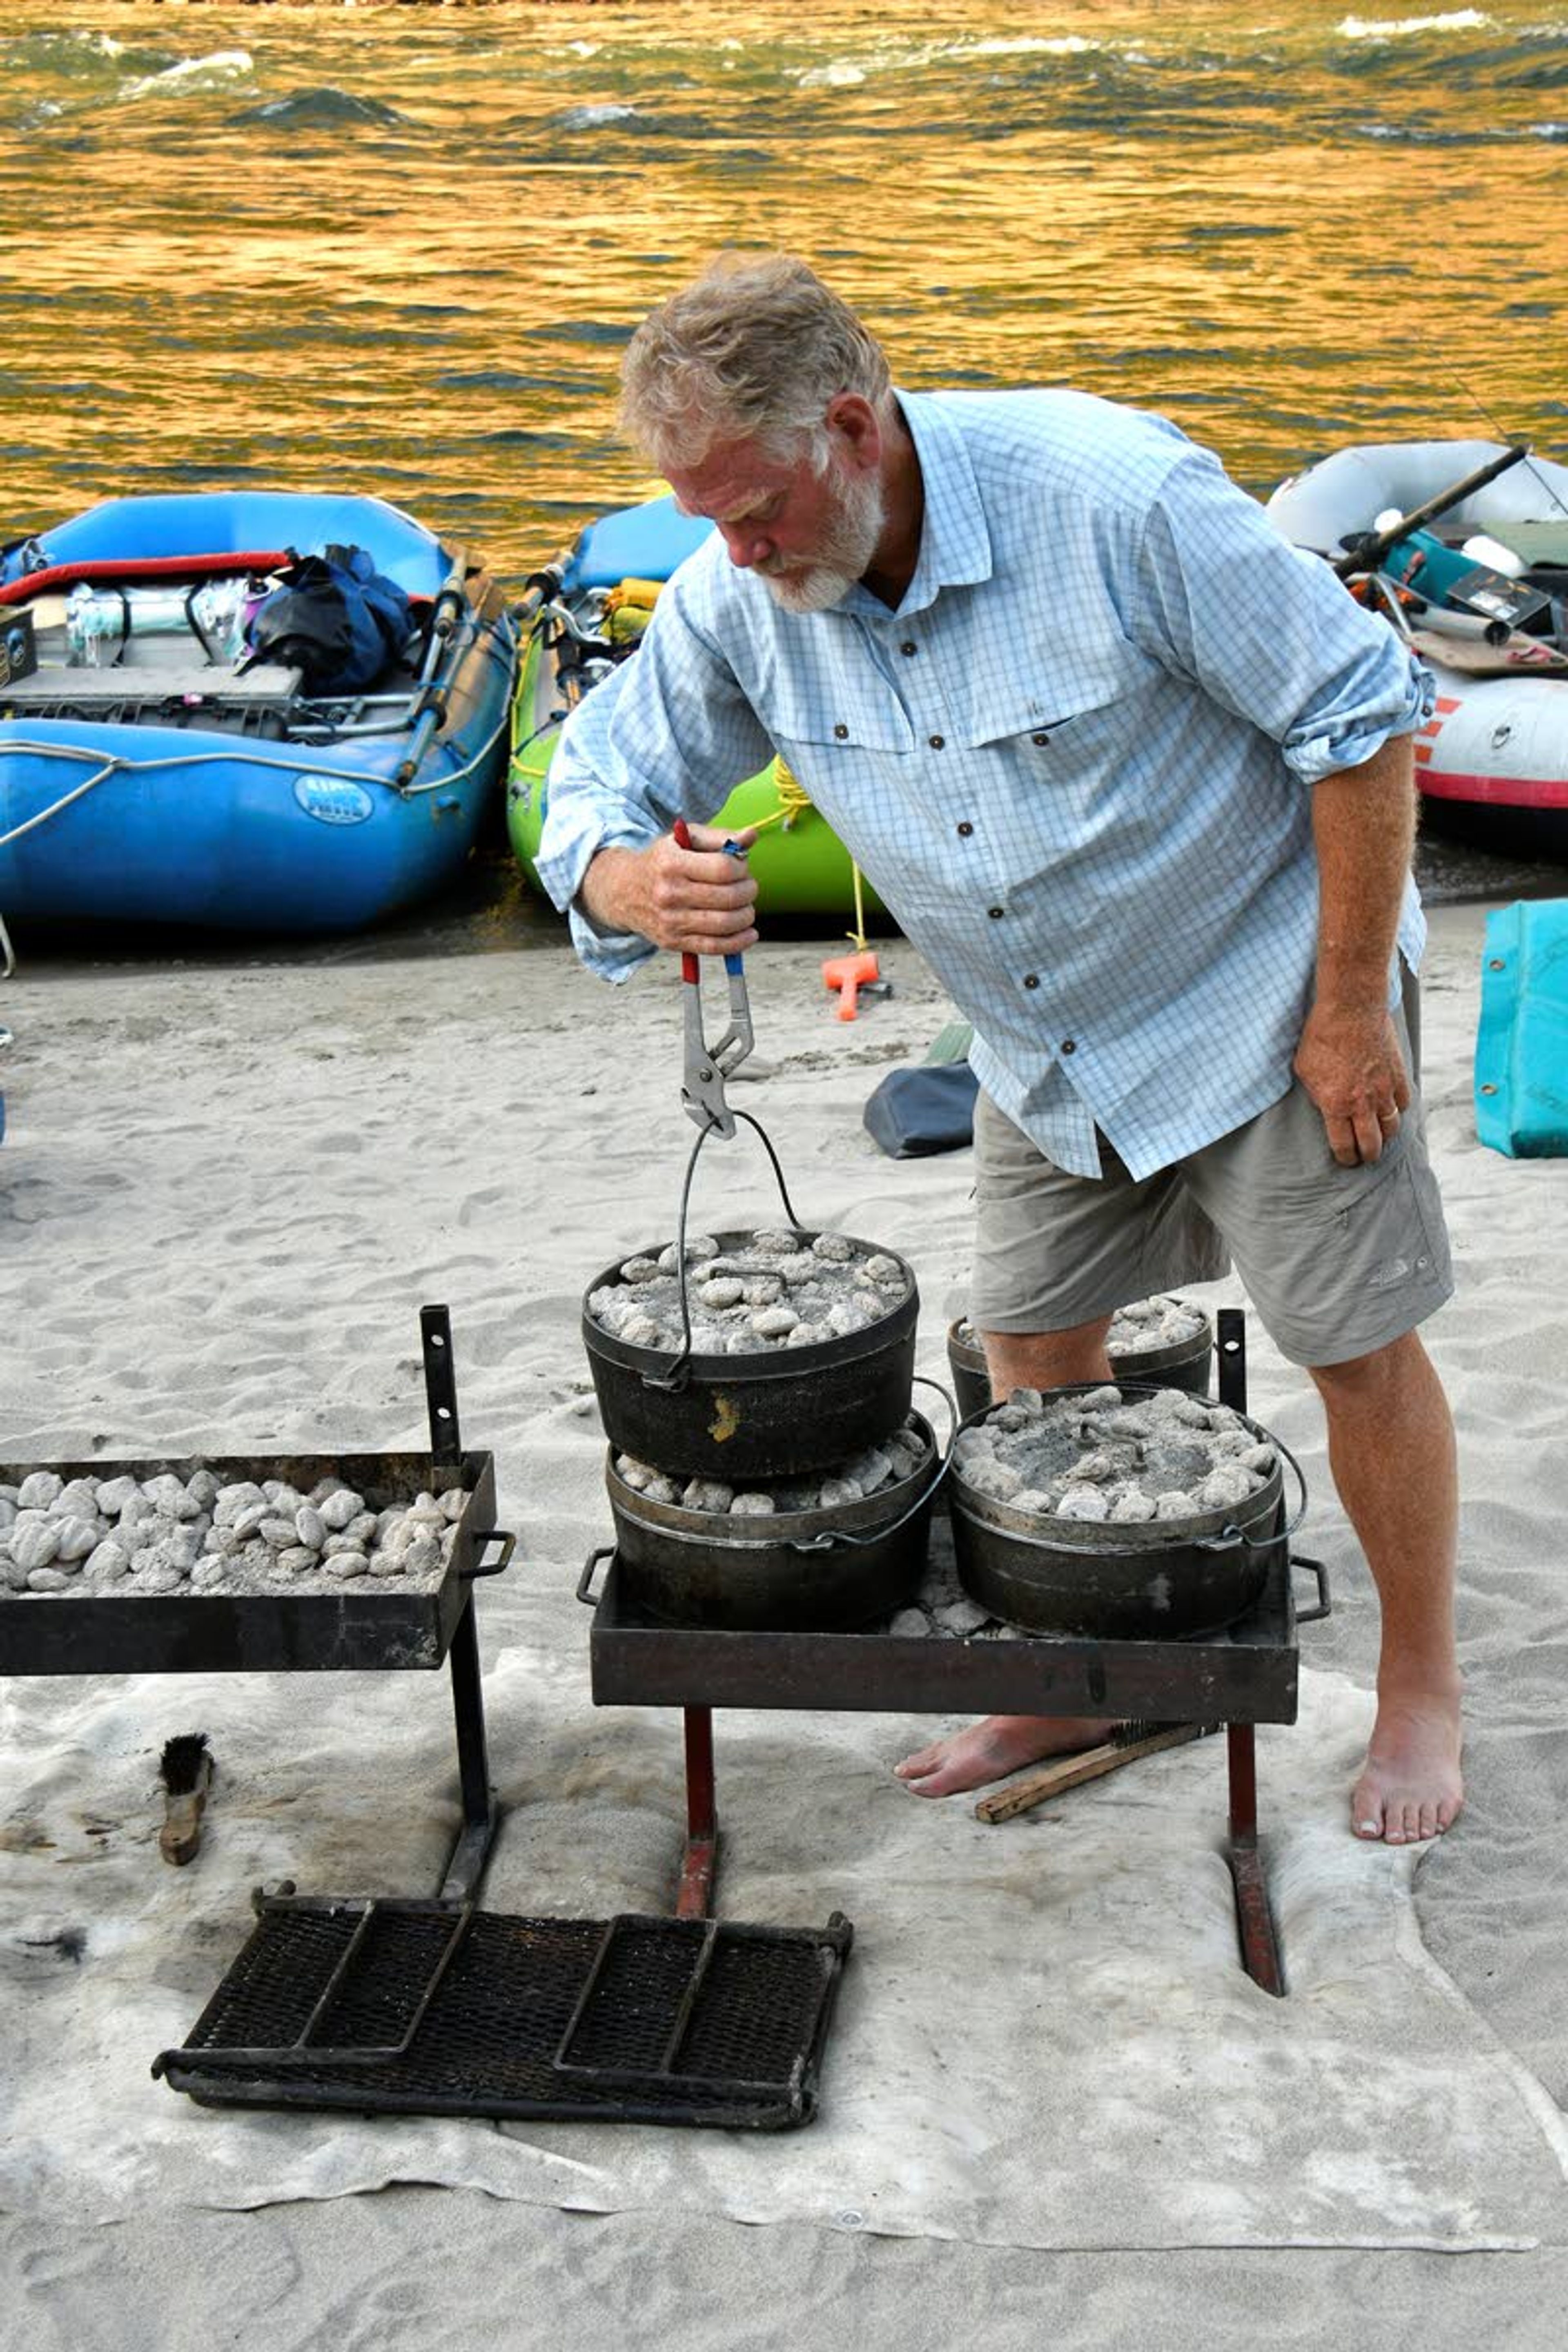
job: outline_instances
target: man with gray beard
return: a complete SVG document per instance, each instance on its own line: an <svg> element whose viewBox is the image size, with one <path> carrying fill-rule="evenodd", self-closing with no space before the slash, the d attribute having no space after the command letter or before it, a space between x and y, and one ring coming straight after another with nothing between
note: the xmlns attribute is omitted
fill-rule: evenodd
<svg viewBox="0 0 1568 2352"><path fill-rule="evenodd" d="M918 394L895 389L876 338L803 263L780 256L721 263L652 314L626 352L623 414L627 431L713 534L665 589L637 654L581 703L558 747L538 868L591 970L622 980L656 947L718 955L752 944L754 883L700 822L683 848L669 828L705 816L779 751L973 1025L977 1219L972 1307L995 1392L1109 1378L1106 1335L1116 1307L1238 1267L1258 1318L1323 1399L1333 1477L1373 1574L1383 1613L1376 1725L1350 1805L1355 1834L1403 1844L1447 1830L1462 1804L1460 1694L1452 1622L1458 1498L1452 1421L1416 1328L1451 1292L1448 1249L1416 1091L1416 987L1424 924L1409 869L1415 807L1408 736L1430 706L1426 675L1317 560L1289 547L1212 457L1163 420L1065 391ZM922 1750L897 1769L915 1793L945 1796L1104 1735L1098 1720L998 1717Z"/></svg>

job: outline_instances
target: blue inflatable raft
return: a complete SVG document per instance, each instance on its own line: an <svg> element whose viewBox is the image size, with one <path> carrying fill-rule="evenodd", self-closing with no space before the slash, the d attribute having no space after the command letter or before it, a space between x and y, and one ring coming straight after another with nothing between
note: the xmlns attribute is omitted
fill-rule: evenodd
<svg viewBox="0 0 1568 2352"><path fill-rule="evenodd" d="M263 931L321 932L359 929L428 895L463 866L506 764L515 637L496 586L405 513L369 497L242 492L117 499L0 551L0 918L139 920ZM258 622L279 576L310 581L331 628L267 637ZM337 628L342 659L321 650Z"/></svg>

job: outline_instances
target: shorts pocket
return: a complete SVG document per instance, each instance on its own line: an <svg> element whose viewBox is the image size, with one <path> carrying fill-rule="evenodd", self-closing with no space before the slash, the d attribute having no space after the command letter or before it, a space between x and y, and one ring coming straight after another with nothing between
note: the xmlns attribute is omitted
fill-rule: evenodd
<svg viewBox="0 0 1568 2352"><path fill-rule="evenodd" d="M1394 1166L1385 1170L1382 1160L1374 1166L1375 1181L1360 1188L1353 1200L1341 1202L1332 1217L1334 1242L1324 1255L1337 1268L1338 1297L1342 1307L1352 1311L1358 1297L1369 1300L1408 1289L1426 1291L1450 1279L1449 1250L1436 1181L1423 1156L1402 1150Z"/></svg>

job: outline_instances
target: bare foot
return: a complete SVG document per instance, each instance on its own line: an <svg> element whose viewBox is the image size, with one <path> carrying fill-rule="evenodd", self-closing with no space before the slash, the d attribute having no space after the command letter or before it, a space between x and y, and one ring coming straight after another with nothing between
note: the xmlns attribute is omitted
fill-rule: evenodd
<svg viewBox="0 0 1568 2352"><path fill-rule="evenodd" d="M1464 1801L1460 1762L1462 1737L1458 1695L1437 1692L1381 1699L1365 1764L1351 1798L1351 1823L1356 1837L1397 1845L1428 1840L1445 1832L1458 1817Z"/></svg>
<svg viewBox="0 0 1568 2352"><path fill-rule="evenodd" d="M1073 1751L1097 1744L1112 1727L1114 1719L991 1717L911 1755L895 1767L895 1773L916 1795L940 1797L984 1786L1048 1755Z"/></svg>

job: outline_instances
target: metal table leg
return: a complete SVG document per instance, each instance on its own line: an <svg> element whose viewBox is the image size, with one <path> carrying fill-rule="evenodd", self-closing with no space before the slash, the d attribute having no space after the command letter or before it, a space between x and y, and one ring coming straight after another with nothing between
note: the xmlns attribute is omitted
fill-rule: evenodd
<svg viewBox="0 0 1568 2352"><path fill-rule="evenodd" d="M448 1652L458 1751L463 1821L439 1889L440 1901L459 1904L474 1900L488 1861L499 1815L489 1771L474 1601L471 1591L452 1637Z"/></svg>
<svg viewBox="0 0 1568 2352"><path fill-rule="evenodd" d="M1257 1836L1256 1737L1252 1724L1227 1725L1229 1797L1227 1858L1233 1881L1242 1957L1247 1972L1268 1993L1283 1998L1286 1987ZM1216 1314L1218 1396L1225 1405L1243 1414L1247 1409L1245 1318L1240 1308L1222 1308Z"/></svg>
<svg viewBox="0 0 1568 2352"><path fill-rule="evenodd" d="M1227 1725L1229 1779L1229 1814L1227 1859L1233 1881L1242 1958L1245 1969L1265 1991L1279 1998L1286 1995L1284 1974L1258 1843L1257 1822L1256 1738L1253 1725Z"/></svg>
<svg viewBox="0 0 1568 2352"><path fill-rule="evenodd" d="M449 1857L438 1900L463 1904L475 1899L497 1827L498 1811L489 1772L474 1599L471 1584L448 1648L459 1773L463 1822ZM449 1310L444 1304L430 1304L420 1309L422 1347L433 1465L458 1465L462 1460Z"/></svg>
<svg viewBox="0 0 1568 2352"><path fill-rule="evenodd" d="M718 1845L711 1708L689 1706L683 1710L688 1823L676 1909L680 1918L705 1918L710 1915L717 1863Z"/></svg>

